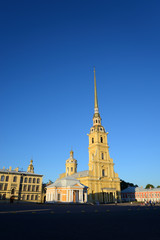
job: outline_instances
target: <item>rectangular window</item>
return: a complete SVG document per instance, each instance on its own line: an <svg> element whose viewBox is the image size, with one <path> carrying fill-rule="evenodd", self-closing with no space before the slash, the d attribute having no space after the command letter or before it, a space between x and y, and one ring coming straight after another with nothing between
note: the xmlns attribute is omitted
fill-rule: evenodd
<svg viewBox="0 0 160 240"><path fill-rule="evenodd" d="M92 138L92 143L94 143L94 138Z"/></svg>
<svg viewBox="0 0 160 240"><path fill-rule="evenodd" d="M0 183L0 190L4 189L3 188L3 184Z"/></svg>
<svg viewBox="0 0 160 240"><path fill-rule="evenodd" d="M60 194L58 194L57 199L59 202L60 200Z"/></svg>
<svg viewBox="0 0 160 240"><path fill-rule="evenodd" d="M36 192L40 191L39 190L39 186L36 186Z"/></svg>
<svg viewBox="0 0 160 240"><path fill-rule="evenodd" d="M28 185L28 191L31 191L31 187L32 186Z"/></svg>
<svg viewBox="0 0 160 240"><path fill-rule="evenodd" d="M7 190L8 184L5 184L4 186L4 190Z"/></svg>
<svg viewBox="0 0 160 240"><path fill-rule="evenodd" d="M73 172L73 167L71 167L71 172Z"/></svg>
<svg viewBox="0 0 160 240"><path fill-rule="evenodd" d="M29 200L29 195L27 195L27 200Z"/></svg>

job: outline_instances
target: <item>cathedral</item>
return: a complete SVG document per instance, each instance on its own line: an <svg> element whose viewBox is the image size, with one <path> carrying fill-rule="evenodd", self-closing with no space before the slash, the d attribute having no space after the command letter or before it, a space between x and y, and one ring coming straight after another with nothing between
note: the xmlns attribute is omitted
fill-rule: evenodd
<svg viewBox="0 0 160 240"><path fill-rule="evenodd" d="M66 160L66 169L65 173L60 174L60 177L52 184L47 187L46 198L47 202L80 202L103 203L114 202L120 200L120 180L117 173L114 172L114 164L112 159L109 154L109 148L107 140L108 131L107 133L104 128L101 124L101 119L99 111L98 102L96 82L96 78L95 69L94 70L94 107L93 124L88 135L89 139L89 165L88 163L89 168L88 170L77 172L77 161L74 157L73 151L70 152L70 158Z"/></svg>

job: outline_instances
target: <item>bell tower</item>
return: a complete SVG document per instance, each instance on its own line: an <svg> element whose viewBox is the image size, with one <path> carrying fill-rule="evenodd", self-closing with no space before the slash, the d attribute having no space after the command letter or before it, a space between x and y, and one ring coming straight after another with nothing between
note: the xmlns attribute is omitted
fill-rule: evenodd
<svg viewBox="0 0 160 240"><path fill-rule="evenodd" d="M69 176L77 172L77 161L78 160L74 159L74 153L71 149L70 154L70 158L66 160L66 165L65 163L66 167L66 176Z"/></svg>
<svg viewBox="0 0 160 240"><path fill-rule="evenodd" d="M89 138L89 166L89 170L91 175L99 179L103 178L104 177L109 177L113 178L114 177L114 173L113 166L114 166L113 161L110 157L109 152L109 148L108 144L107 139L108 132L106 132L104 127L101 124L101 118L99 113L98 100L97 94L96 77L95 68L94 70L94 110L93 121L93 125L90 130L90 133L88 134Z"/></svg>

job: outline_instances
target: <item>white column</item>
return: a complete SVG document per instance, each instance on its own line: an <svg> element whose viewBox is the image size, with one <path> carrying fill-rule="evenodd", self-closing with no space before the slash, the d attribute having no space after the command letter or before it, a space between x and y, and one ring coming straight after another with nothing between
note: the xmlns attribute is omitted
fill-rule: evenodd
<svg viewBox="0 0 160 240"><path fill-rule="evenodd" d="M83 202L81 200L81 190L79 190L79 202Z"/></svg>
<svg viewBox="0 0 160 240"><path fill-rule="evenodd" d="M72 202L73 194L72 195L72 190L70 190L70 202Z"/></svg>
<svg viewBox="0 0 160 240"><path fill-rule="evenodd" d="M49 202L50 200L50 192L49 194Z"/></svg>
<svg viewBox="0 0 160 240"><path fill-rule="evenodd" d="M51 202L53 198L52 193L51 191Z"/></svg>
<svg viewBox="0 0 160 240"><path fill-rule="evenodd" d="M71 190L71 202L73 202L73 190Z"/></svg>
<svg viewBox="0 0 160 240"><path fill-rule="evenodd" d="M66 191L66 202L68 202L68 188Z"/></svg>
<svg viewBox="0 0 160 240"><path fill-rule="evenodd" d="M52 192L52 201L54 201L54 192Z"/></svg>
<svg viewBox="0 0 160 240"><path fill-rule="evenodd" d="M55 189L55 201L57 201L57 189Z"/></svg>
<svg viewBox="0 0 160 240"><path fill-rule="evenodd" d="M81 190L79 190L79 202L83 202L83 189Z"/></svg>
<svg viewBox="0 0 160 240"><path fill-rule="evenodd" d="M71 190L69 190L69 202L71 202Z"/></svg>

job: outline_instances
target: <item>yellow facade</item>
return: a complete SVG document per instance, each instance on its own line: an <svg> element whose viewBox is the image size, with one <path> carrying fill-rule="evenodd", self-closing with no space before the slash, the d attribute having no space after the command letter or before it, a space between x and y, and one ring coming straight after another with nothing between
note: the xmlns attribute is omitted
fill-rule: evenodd
<svg viewBox="0 0 160 240"><path fill-rule="evenodd" d="M0 169L0 200L3 201L18 201L31 202L35 202L39 203L42 202L42 179L43 175L41 175L34 173L33 161L31 160L30 164L27 170L27 172L21 171L19 171L19 168L12 170L11 166L9 169L2 168L4 169Z"/></svg>
<svg viewBox="0 0 160 240"><path fill-rule="evenodd" d="M114 164L112 159L109 154L109 148L107 140L108 131L107 133L104 128L101 124L101 118L99 113L96 82L95 69L94 71L94 109L93 124L88 135L89 139L89 162L88 167L89 165L89 171L84 171L77 173L77 170L73 173L69 172L69 174L78 179L83 184L88 187L88 202L98 202L103 203L112 202L120 200L120 180L117 173L114 172ZM61 178L65 177L68 173L66 167L66 173L61 174L60 177ZM68 164L66 160L66 166L69 166L69 162Z"/></svg>

